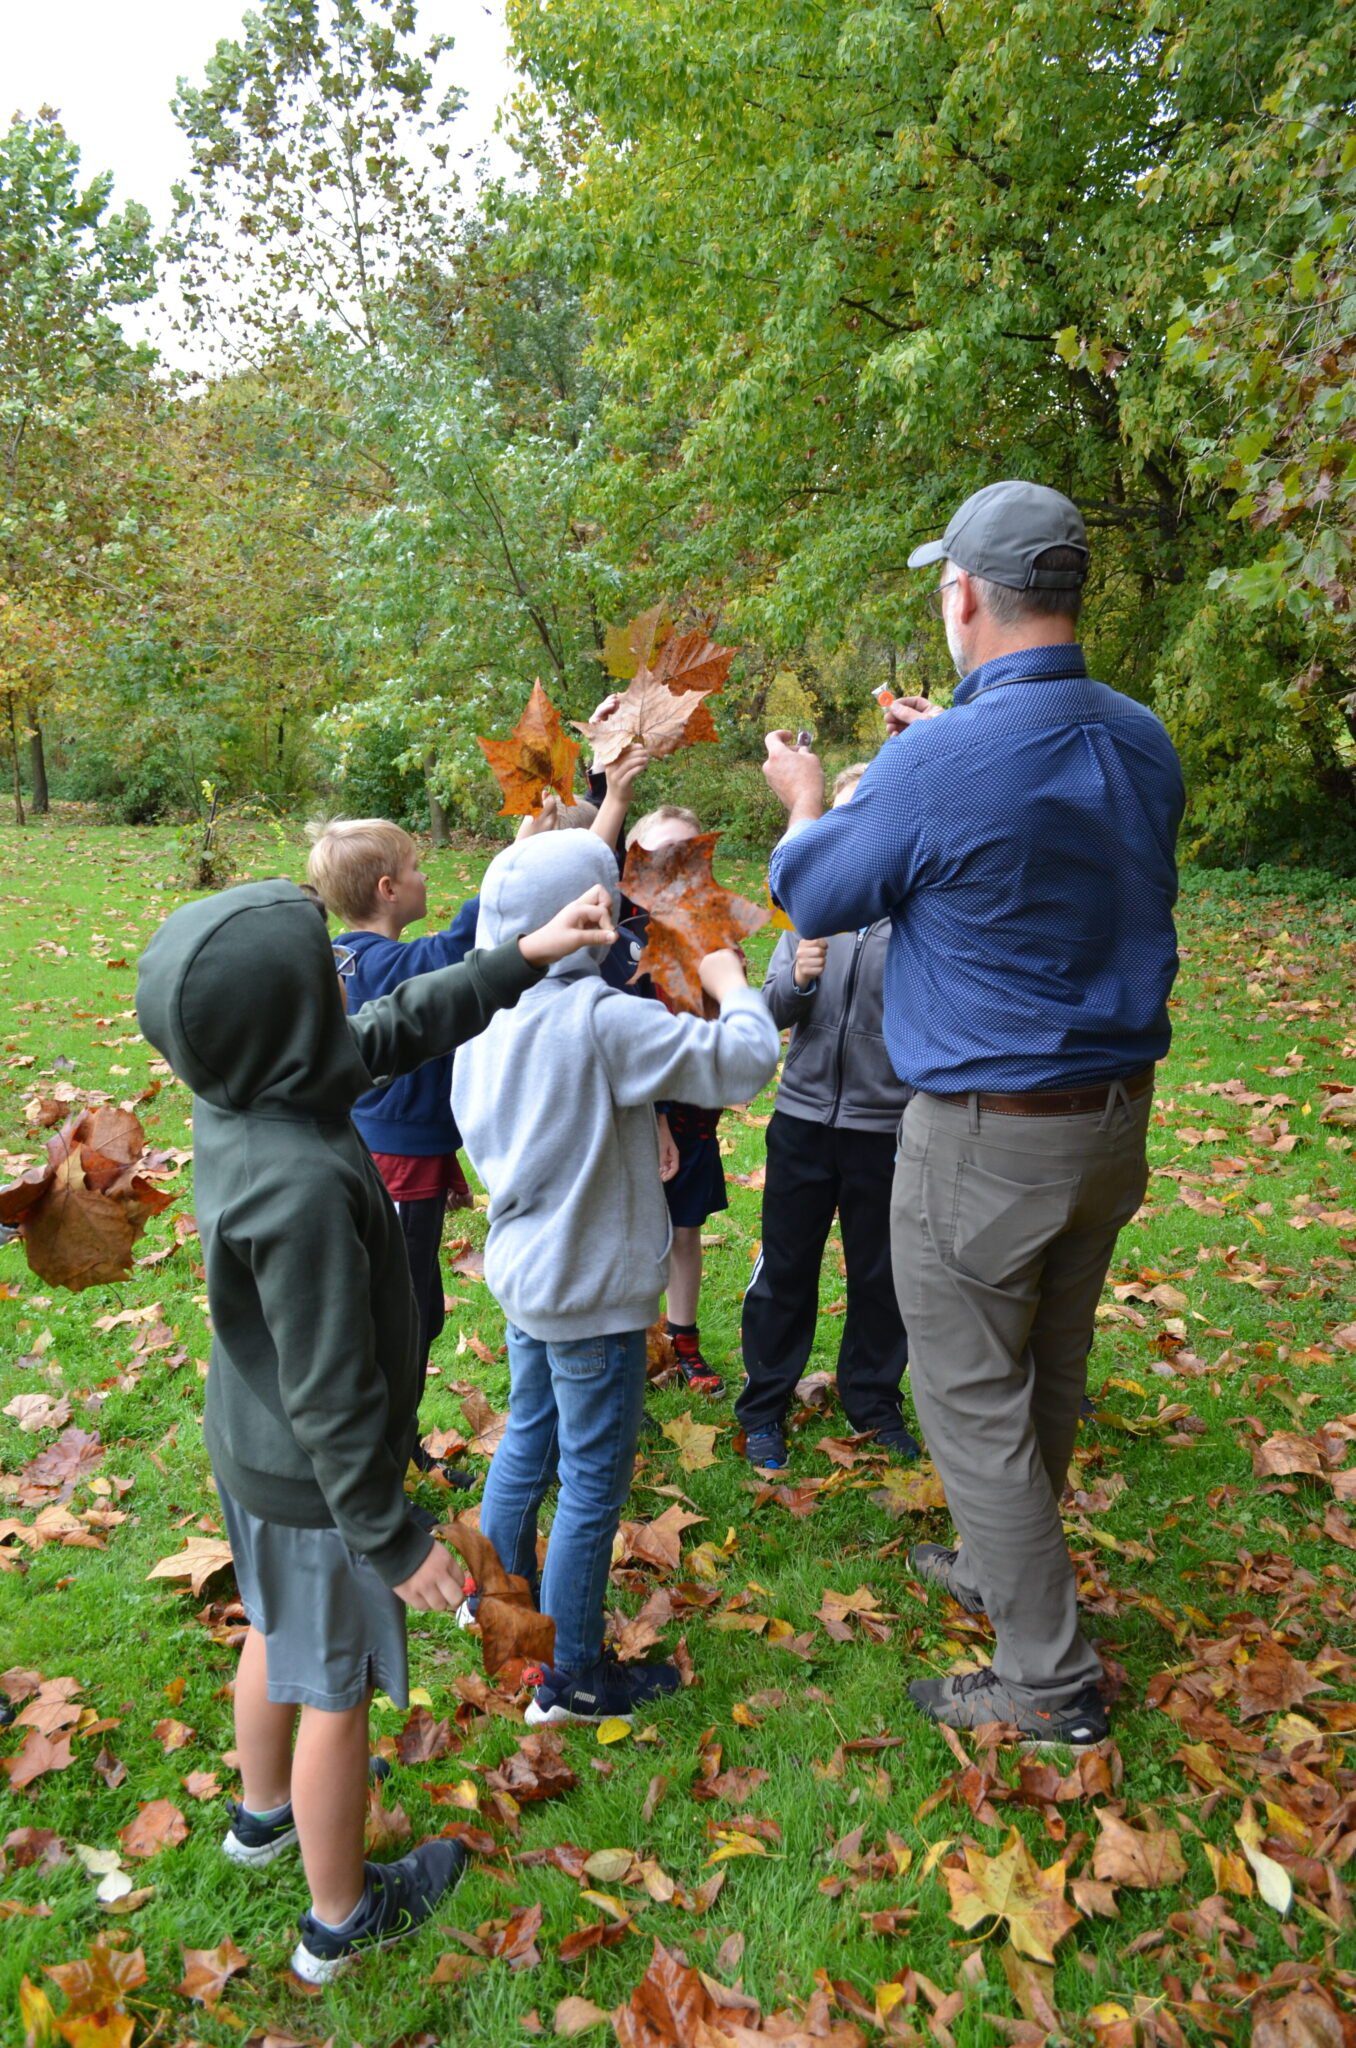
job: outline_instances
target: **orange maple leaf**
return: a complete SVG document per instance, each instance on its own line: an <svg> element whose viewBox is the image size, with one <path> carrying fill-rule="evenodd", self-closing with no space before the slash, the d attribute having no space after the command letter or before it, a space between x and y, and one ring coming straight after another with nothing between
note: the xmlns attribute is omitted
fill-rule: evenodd
<svg viewBox="0 0 1356 2048"><path fill-rule="evenodd" d="M567 804L573 801L575 766L580 749L566 732L558 711L537 679L524 712L506 740L477 739L505 798L499 816L539 815L545 791L552 790Z"/></svg>

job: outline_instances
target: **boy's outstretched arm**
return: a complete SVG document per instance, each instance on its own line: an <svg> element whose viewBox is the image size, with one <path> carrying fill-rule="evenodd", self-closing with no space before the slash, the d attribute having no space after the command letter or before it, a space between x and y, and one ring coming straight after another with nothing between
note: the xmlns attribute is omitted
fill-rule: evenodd
<svg viewBox="0 0 1356 2048"><path fill-rule="evenodd" d="M710 954L701 964L703 986L720 1004L720 1017L710 1020L689 1014L672 1015L660 1003L638 1003L617 990L595 1005L590 1025L617 1104L630 1107L669 1099L713 1108L748 1100L762 1088L775 1069L780 1048L779 1033L758 993L749 989L742 960L730 950Z"/></svg>
<svg viewBox="0 0 1356 2048"><path fill-rule="evenodd" d="M609 893L597 884L540 929L492 949L473 952L459 965L412 977L390 993L364 1006L348 1023L374 1086L446 1053L483 1030L497 1011L515 1004L522 993L540 979L550 964L585 945L607 945L615 940Z"/></svg>

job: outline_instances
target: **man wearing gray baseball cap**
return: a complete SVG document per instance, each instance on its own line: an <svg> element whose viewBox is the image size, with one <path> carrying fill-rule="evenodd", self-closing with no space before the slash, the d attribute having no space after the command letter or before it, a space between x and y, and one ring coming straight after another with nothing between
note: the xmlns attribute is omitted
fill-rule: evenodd
<svg viewBox="0 0 1356 2048"><path fill-rule="evenodd" d="M1154 1066L1170 1045L1167 999L1176 973L1174 847L1185 801L1180 770L1168 733L1146 707L1089 677L1076 631L1089 554L1083 520L1071 500L1046 486L1011 479L978 490L955 512L942 537L914 549L909 566L940 565L935 602L960 679L948 712L914 698L891 707L892 735L862 779L852 804L824 815L821 764L783 732L768 735L765 775L791 815L770 867L772 891L804 938L891 919L883 1029L897 1075L916 1090L901 1120L891 1216L892 1264L910 1346L913 1398L961 1540L955 1549L918 1545L909 1558L916 1575L992 1621L996 1640L990 1667L911 1683L912 1703L951 1728L1010 1723L1024 1739L1083 1747L1107 1735L1099 1658L1079 1630L1075 1579L1058 1512L1085 1386L1094 1315L1119 1231L1143 1199Z"/></svg>

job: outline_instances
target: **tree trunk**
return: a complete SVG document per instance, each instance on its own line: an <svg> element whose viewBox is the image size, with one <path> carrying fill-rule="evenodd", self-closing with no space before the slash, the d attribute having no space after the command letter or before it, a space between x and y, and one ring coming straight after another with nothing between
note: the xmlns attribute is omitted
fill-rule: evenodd
<svg viewBox="0 0 1356 2048"><path fill-rule="evenodd" d="M27 707L29 769L31 789L31 812L36 815L47 815L50 809L49 794L42 729L34 707L30 703Z"/></svg>
<svg viewBox="0 0 1356 2048"><path fill-rule="evenodd" d="M13 791L15 810L15 824L21 828L27 824L23 803L19 761L18 741L15 723L13 692L7 692L6 697L12 766Z"/></svg>
<svg viewBox="0 0 1356 2048"><path fill-rule="evenodd" d="M433 786L432 776L435 764L434 758L431 754L425 762L426 794L429 809L432 844L440 848L448 846L448 827L445 809Z"/></svg>

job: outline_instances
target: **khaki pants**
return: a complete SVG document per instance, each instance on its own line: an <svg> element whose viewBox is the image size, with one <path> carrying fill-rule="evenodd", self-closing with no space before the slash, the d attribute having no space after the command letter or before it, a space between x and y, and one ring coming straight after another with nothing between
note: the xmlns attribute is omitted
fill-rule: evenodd
<svg viewBox="0 0 1356 2048"><path fill-rule="evenodd" d="M1096 1307L1120 1229L1138 1209L1147 1181L1145 1142L1153 1090L1131 1101L1113 1082L1105 1111L1066 1117L1015 1117L921 1095L912 1098L901 1120L891 1213L892 1260L901 1315L908 1333L914 1403L961 1539L963 1579L979 1593L995 1631L994 1676L1043 1707L1062 1704L1100 1679L1100 1660L1078 1627L1075 1581L1058 1508L1075 1439Z"/></svg>

